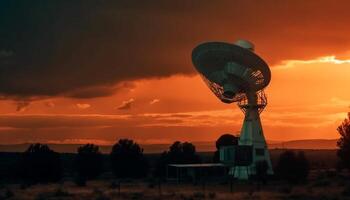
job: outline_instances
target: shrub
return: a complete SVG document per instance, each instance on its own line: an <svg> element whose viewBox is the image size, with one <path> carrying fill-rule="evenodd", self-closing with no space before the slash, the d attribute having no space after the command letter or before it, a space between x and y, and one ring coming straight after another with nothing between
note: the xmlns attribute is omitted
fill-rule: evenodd
<svg viewBox="0 0 350 200"><path fill-rule="evenodd" d="M121 139L113 146L112 151L110 155L113 173L114 173L116 177L121 178L140 178L146 176L148 169L148 164L146 158L144 157L143 150L138 144L131 140L125 139Z"/></svg>
<svg viewBox="0 0 350 200"><path fill-rule="evenodd" d="M38 193L35 199L36 200L48 200L54 198L53 195L53 193L49 192L40 192L42 193Z"/></svg>
<svg viewBox="0 0 350 200"><path fill-rule="evenodd" d="M61 188L58 188L55 192L54 190L53 196L56 197L66 197L71 195L66 191Z"/></svg>
<svg viewBox="0 0 350 200"><path fill-rule="evenodd" d="M314 184L312 185L315 187L326 187L331 185L331 182L330 181L325 179L320 179L322 180L316 180Z"/></svg>
<svg viewBox="0 0 350 200"><path fill-rule="evenodd" d="M133 200L139 199L143 199L144 195L142 192L134 192L132 193L131 194L131 199L135 199Z"/></svg>
<svg viewBox="0 0 350 200"><path fill-rule="evenodd" d="M325 200L328 198L324 196L318 196L314 197L309 194L305 193L291 193L291 195L290 193L286 199L299 200L318 200L320 199Z"/></svg>
<svg viewBox="0 0 350 200"><path fill-rule="evenodd" d="M290 187L282 187L277 190L281 193L288 194L290 194L292 192L292 188Z"/></svg>
<svg viewBox="0 0 350 200"><path fill-rule="evenodd" d="M93 196L96 196L96 198L94 199L99 200L106 200L110 199L103 193L103 191L97 188L94 188L93 191Z"/></svg>
<svg viewBox="0 0 350 200"><path fill-rule="evenodd" d="M343 189L342 194L344 196L350 197L350 185L348 185Z"/></svg>
<svg viewBox="0 0 350 200"><path fill-rule="evenodd" d="M31 183L47 182L51 182L51 181L55 182L60 180L62 174L62 170L60 156L59 154L51 150L47 145L39 144L32 144L22 155L20 162L20 174L23 179Z"/></svg>
<svg viewBox="0 0 350 200"><path fill-rule="evenodd" d="M197 199L204 199L205 198L205 194L202 192L195 192L193 195L194 198Z"/></svg>
<svg viewBox="0 0 350 200"><path fill-rule="evenodd" d="M337 130L341 136L337 142L337 145L339 148L337 152L337 154L339 158L338 168L345 168L350 169L350 124L350 111L348 114L348 118L343 121L341 125L337 128Z"/></svg>
<svg viewBox="0 0 350 200"><path fill-rule="evenodd" d="M216 149L217 149L214 154L213 161L216 162L220 162L220 152L219 152L221 147L226 146L238 145L238 137L235 136L230 134L223 134L217 139L216 144Z"/></svg>
<svg viewBox="0 0 350 200"><path fill-rule="evenodd" d="M82 187L86 186L86 177L80 176L79 175L75 177L74 181L76 185Z"/></svg>
<svg viewBox="0 0 350 200"><path fill-rule="evenodd" d="M111 190L112 189L115 189L120 188L120 183L116 182L117 181L112 181L110 185Z"/></svg>
<svg viewBox="0 0 350 200"><path fill-rule="evenodd" d="M41 193L37 195L35 199L36 200L47 200L48 198L46 193Z"/></svg>
<svg viewBox="0 0 350 200"><path fill-rule="evenodd" d="M101 152L99 151L99 147L93 144L86 144L86 145L79 147L77 151L78 153L75 160L75 167L77 172L77 176L76 183L81 186L85 185L85 181L87 180L94 179L100 175L102 171L102 166L103 160Z"/></svg>
<svg viewBox="0 0 350 200"><path fill-rule="evenodd" d="M201 161L200 157L197 155L195 146L191 143L186 142L182 143L178 141L176 141L169 147L169 151L166 151L162 153L156 164L155 176L160 177L164 177L166 173L166 168L168 164L187 164L200 163Z"/></svg>
<svg viewBox="0 0 350 200"><path fill-rule="evenodd" d="M337 171L329 169L326 171L326 176L329 178L333 178L337 176Z"/></svg>
<svg viewBox="0 0 350 200"><path fill-rule="evenodd" d="M193 196L189 195L191 196L187 196L184 194L180 194L179 198L180 196L180 199L185 200L194 200Z"/></svg>
<svg viewBox="0 0 350 200"><path fill-rule="evenodd" d="M309 173L309 163L305 156L303 152L299 152L298 154L294 154L296 153L292 151L287 151L283 152L280 156L275 170L276 174L279 178L287 181L291 183L298 183L302 182L306 180Z"/></svg>
<svg viewBox="0 0 350 200"><path fill-rule="evenodd" d="M94 199L97 200L111 200L111 198L105 195L101 195L99 196L98 196Z"/></svg>
<svg viewBox="0 0 350 200"><path fill-rule="evenodd" d="M151 178L147 180L148 184L148 186L147 184L148 188L150 188L151 189L156 187L158 182L157 181L156 179L152 178Z"/></svg>
<svg viewBox="0 0 350 200"><path fill-rule="evenodd" d="M20 185L20 189L23 190L27 189L29 186L29 185L25 183L21 183Z"/></svg>
<svg viewBox="0 0 350 200"><path fill-rule="evenodd" d="M208 195L209 199L215 199L216 197L216 193L214 192L210 192Z"/></svg>
<svg viewBox="0 0 350 200"><path fill-rule="evenodd" d="M295 171L298 179L302 181L306 180L307 176L308 177L310 169L310 165L309 162L305 156L305 153L303 151L299 151L296 158L296 162Z"/></svg>
<svg viewBox="0 0 350 200"><path fill-rule="evenodd" d="M8 199L14 196L14 194L10 189L6 189L4 198L7 199Z"/></svg>

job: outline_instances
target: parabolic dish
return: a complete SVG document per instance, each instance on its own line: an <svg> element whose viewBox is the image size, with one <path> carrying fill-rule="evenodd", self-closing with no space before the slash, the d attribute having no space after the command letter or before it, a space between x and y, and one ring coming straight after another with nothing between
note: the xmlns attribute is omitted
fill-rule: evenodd
<svg viewBox="0 0 350 200"><path fill-rule="evenodd" d="M271 72L266 62L253 52L237 45L223 42L208 42L199 45L192 51L192 61L195 67L209 87L222 102L230 103L238 101L245 97L246 93L259 91L266 87L269 83L271 78Z"/></svg>

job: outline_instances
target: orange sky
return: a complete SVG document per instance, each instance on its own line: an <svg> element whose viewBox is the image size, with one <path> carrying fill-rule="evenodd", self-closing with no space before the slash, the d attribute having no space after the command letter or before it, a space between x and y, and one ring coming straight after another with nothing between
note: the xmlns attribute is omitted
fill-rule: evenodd
<svg viewBox="0 0 350 200"><path fill-rule="evenodd" d="M0 22L0 72L0 143L46 142L65 143L79 143L94 142L100 144L109 144L120 138L130 138L142 143L169 143L176 140L197 141L214 141L223 133L239 134L244 115L235 104L222 104L209 90L193 68L190 57L192 49L201 42L214 40L232 42L240 38L245 38L255 43L257 53L269 63L272 73L271 83L266 89L269 104L261 115L266 140L284 140L326 138L338 138L336 128L350 110L350 91L348 87L350 72L350 30L348 23L350 16L348 1L340 1L336 4L326 0L318 1L234 1L221 0L214 4L208 0L179 1L166 3L155 0L149 3L115 2L80 5L76 2L68 5L58 3L54 6L48 3L40 5L33 4L20 6L0 3L0 18L7 19Z"/></svg>
<svg viewBox="0 0 350 200"><path fill-rule="evenodd" d="M177 140L204 141L214 140L223 133L239 133L243 118L243 114L235 104L223 104L212 94L198 75L192 76L177 75L168 78L132 81L133 87L108 97L88 99L54 98L36 101L16 112L16 105L10 101L2 101L0 105L3 114L0 116L1 138L2 143L13 142L36 141L65 142L70 143L94 141L103 144L108 144L119 138L124 137L132 138L142 143L162 143ZM350 94L345 86L350 72L350 60L338 59L330 56L311 60L297 61L299 60L284 61L281 65L272 66L272 80L266 91L268 98L268 106L262 114L262 119L265 133L267 140L283 140L325 138L338 138L336 128L345 117L350 105Z"/></svg>

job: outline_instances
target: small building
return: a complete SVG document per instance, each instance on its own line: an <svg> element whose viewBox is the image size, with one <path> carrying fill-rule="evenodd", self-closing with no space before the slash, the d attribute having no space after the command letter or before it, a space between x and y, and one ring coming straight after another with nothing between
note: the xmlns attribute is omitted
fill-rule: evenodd
<svg viewBox="0 0 350 200"><path fill-rule="evenodd" d="M233 145L229 146L224 146L220 148L220 162L229 167L229 172L227 173L231 176L235 176L238 170L244 169L244 178L242 179L248 179L249 176L253 174L253 173L249 171L251 169L247 166L250 166L252 164L253 160L253 149L252 145Z"/></svg>
<svg viewBox="0 0 350 200"><path fill-rule="evenodd" d="M181 182L183 181L196 183L200 181L209 181L222 180L226 178L229 170L228 166L224 164L220 163L200 163L198 164L171 164L167 165L166 174L167 180L170 181Z"/></svg>

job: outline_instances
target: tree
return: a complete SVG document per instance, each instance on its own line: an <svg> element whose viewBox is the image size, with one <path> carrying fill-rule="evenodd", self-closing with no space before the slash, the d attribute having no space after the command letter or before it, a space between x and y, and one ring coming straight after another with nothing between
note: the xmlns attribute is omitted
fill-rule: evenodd
<svg viewBox="0 0 350 200"><path fill-rule="evenodd" d="M168 164L187 164L200 163L201 161L200 157L197 155L195 146L191 143L187 142L182 143L178 141L176 141L169 147L169 151L167 151L163 152L159 159L157 161L155 173L155 175L159 177L163 177L165 176L166 168Z"/></svg>
<svg viewBox="0 0 350 200"><path fill-rule="evenodd" d="M79 185L85 185L86 180L90 180L95 178L99 176L101 174L102 170L103 158L101 152L99 151L99 147L93 144L86 144L86 145L79 147L77 151L78 153L75 159L75 166L77 173L77 180Z"/></svg>
<svg viewBox="0 0 350 200"><path fill-rule="evenodd" d="M235 136L230 134L223 134L217 139L216 144L216 149L217 149L214 154L213 161L216 162L220 162L220 148L226 146L238 145L238 137Z"/></svg>
<svg viewBox="0 0 350 200"><path fill-rule="evenodd" d="M126 139L120 139L112 148L111 154L110 154L112 169L116 177L121 178L140 178L146 176L148 171L148 164L146 158L144 157L143 150L139 145L132 140Z"/></svg>
<svg viewBox="0 0 350 200"><path fill-rule="evenodd" d="M341 168L345 168L350 169L350 125L350 111L348 114L348 118L343 121L341 125L337 128L338 133L339 131L340 137L338 141L337 140L337 145L339 148L337 152L337 154L339 158L339 164Z"/></svg>
<svg viewBox="0 0 350 200"><path fill-rule="evenodd" d="M291 183L299 183L304 181L307 179L309 172L309 163L305 156L304 152L300 152L297 154L293 151L287 150L280 155L275 171L277 176L281 179L285 180Z"/></svg>
<svg viewBox="0 0 350 200"><path fill-rule="evenodd" d="M310 165L309 162L306 157L304 151L299 151L297 155L297 159L296 168L297 173L300 178L300 180L304 181L308 177L310 169Z"/></svg>
<svg viewBox="0 0 350 200"><path fill-rule="evenodd" d="M28 149L23 153L20 162L20 174L22 178L30 183L39 183L54 182L60 180L62 173L62 169L61 164L60 155L52 150L46 145L41 144L37 143L39 144L34 144L30 145Z"/></svg>

